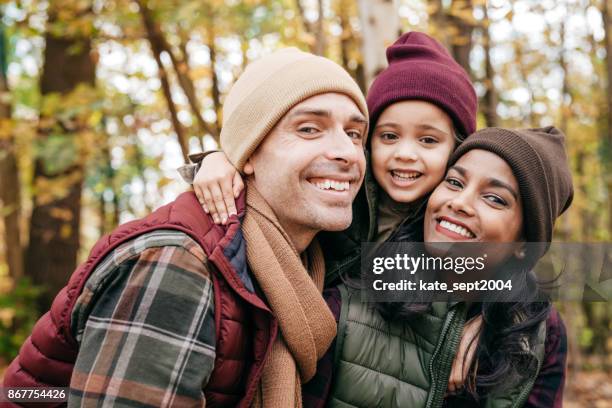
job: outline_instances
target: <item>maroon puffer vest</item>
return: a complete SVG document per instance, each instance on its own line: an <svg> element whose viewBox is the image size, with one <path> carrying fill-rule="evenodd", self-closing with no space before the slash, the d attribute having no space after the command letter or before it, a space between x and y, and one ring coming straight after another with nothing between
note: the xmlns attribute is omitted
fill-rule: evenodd
<svg viewBox="0 0 612 408"><path fill-rule="evenodd" d="M208 406L248 406L251 402L262 371L264 361L278 332L278 324L264 301L245 287L238 274L247 273L245 243L242 235L240 220L244 215L245 193L238 200L239 217L233 216L225 227L216 226L202 209L193 193L183 193L174 202L162 207L143 219L130 222L119 227L112 233L100 239L93 248L87 261L74 272L67 286L61 290L55 299L50 310L36 324L31 335L23 345L18 356L5 372L4 387L68 387L78 351L78 345L71 331L70 320L73 307L89 276L106 255L123 243L147 232L162 229L172 229L182 231L194 239L205 251L209 260L216 268L211 268L215 303L216 355L214 370L204 391ZM53 407L59 405L35 403L33 407Z"/></svg>

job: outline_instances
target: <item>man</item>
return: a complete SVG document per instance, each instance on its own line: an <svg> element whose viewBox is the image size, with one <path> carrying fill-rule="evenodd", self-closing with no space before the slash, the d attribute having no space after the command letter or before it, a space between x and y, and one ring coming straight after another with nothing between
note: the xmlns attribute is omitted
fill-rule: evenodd
<svg viewBox="0 0 612 408"><path fill-rule="evenodd" d="M367 133L367 107L358 86L342 68L327 59L285 48L250 65L229 92L224 105L221 145L234 165L247 176L246 197L240 197L238 216L232 216L224 227L216 226L201 208L193 193L187 193L145 218L124 225L97 243L86 263L81 266L55 300L51 311L40 320L18 356L6 372L5 386L70 386L69 406L247 406L284 407L301 406L301 384L313 377L318 359L325 353L336 333L336 322L321 296L324 278L324 265L321 250L313 238L321 230L337 231L346 228L352 220L351 203L359 188L366 168L363 147Z"/></svg>

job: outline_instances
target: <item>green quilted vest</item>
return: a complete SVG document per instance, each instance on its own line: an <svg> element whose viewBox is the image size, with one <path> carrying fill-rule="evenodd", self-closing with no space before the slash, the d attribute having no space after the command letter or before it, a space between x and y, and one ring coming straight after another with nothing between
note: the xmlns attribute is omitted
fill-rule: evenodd
<svg viewBox="0 0 612 408"><path fill-rule="evenodd" d="M463 303L452 305L440 302L434 303L431 312L416 317L408 323L386 322L374 308L374 304L361 303L359 291L350 290L341 284L342 306L336 344L334 381L327 407L357 407L369 408L378 407L390 408L397 407L417 408L422 407L441 407L447 389L448 379L465 320L466 308ZM545 322L541 323L537 344L532 353L537 360L537 368L527 380L502 395L490 395L483 406L490 408L522 407L528 396L544 358Z"/></svg>

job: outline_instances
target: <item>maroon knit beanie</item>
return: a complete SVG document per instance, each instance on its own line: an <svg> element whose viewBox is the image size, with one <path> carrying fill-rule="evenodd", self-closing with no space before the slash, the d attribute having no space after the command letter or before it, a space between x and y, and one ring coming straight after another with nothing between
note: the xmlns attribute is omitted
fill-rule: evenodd
<svg viewBox="0 0 612 408"><path fill-rule="evenodd" d="M449 166L453 165L462 156L470 150L479 149L490 151L505 160L511 168L518 183L523 206L525 238L527 242L537 242L546 243L543 248L545 253L552 238L554 222L571 204L573 197L573 187L571 174L566 155L563 133L554 127L550 126L545 128L516 130L512 129L492 128L483 129L470 136L458 147L449 160Z"/></svg>
<svg viewBox="0 0 612 408"><path fill-rule="evenodd" d="M467 73L451 56L441 44L426 34L419 32L404 33L393 45L388 48L386 53L389 66L378 75L368 91L367 100L370 117L371 129L373 129L379 117L386 107L396 102L406 100L421 100L429 102L440 108L450 116L458 130L464 137L474 132L476 128L477 98L474 88Z"/></svg>

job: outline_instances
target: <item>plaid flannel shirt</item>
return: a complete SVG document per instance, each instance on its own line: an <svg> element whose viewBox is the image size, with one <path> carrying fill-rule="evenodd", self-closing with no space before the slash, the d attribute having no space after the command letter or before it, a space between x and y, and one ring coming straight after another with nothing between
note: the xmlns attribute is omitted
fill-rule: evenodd
<svg viewBox="0 0 612 408"><path fill-rule="evenodd" d="M126 242L110 253L91 274L72 312L72 330L79 344L79 351L71 380L68 406L149 406L153 407L178 406L206 406L203 391L213 369L215 357L214 297L208 262L204 252L199 245L184 233L170 230L157 230Z"/></svg>

